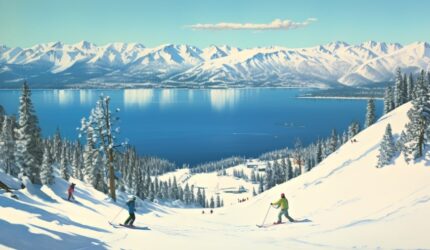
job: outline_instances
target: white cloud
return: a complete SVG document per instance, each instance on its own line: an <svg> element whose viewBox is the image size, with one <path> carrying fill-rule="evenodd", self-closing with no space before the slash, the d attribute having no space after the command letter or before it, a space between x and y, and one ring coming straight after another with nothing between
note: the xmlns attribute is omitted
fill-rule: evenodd
<svg viewBox="0 0 430 250"><path fill-rule="evenodd" d="M290 20L286 20L276 19L269 23L258 24L254 23L225 23L225 22L213 24L199 24L201 23L186 26L194 30L288 30L300 28L308 26L311 23L318 20L315 18L309 18L302 22L295 22Z"/></svg>

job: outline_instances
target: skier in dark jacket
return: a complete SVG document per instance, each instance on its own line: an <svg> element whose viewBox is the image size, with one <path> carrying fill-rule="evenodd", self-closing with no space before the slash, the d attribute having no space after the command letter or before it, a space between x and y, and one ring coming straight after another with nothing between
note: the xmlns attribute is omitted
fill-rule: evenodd
<svg viewBox="0 0 430 250"><path fill-rule="evenodd" d="M276 208L281 208L281 210L278 215L278 221L273 224L278 224L282 223L282 218L283 214L290 222L295 222L295 220L289 216L288 210L289 208L288 201L286 198L284 193L281 194L281 200L280 198L277 202L271 203L271 205L275 205L278 207Z"/></svg>
<svg viewBox="0 0 430 250"><path fill-rule="evenodd" d="M67 199L69 202L72 197L74 201L75 200L73 195L75 186L75 184L73 183L69 186L68 191L68 199Z"/></svg>
<svg viewBox="0 0 430 250"><path fill-rule="evenodd" d="M129 217L127 219L124 223L124 225L128 226L132 226L133 228L133 224L135 220L135 210L136 212L135 205L136 198L134 195L132 198L128 200L126 204L127 204L129 213Z"/></svg>

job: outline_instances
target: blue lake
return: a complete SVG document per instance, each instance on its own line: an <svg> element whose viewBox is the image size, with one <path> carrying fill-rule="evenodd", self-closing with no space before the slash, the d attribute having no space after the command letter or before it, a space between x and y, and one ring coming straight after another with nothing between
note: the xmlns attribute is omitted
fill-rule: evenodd
<svg viewBox="0 0 430 250"><path fill-rule="evenodd" d="M32 98L44 136L51 136L58 126L62 135L70 139L78 139L77 129L83 116L87 117L101 93L111 96L112 108L120 108L120 117L121 137L135 146L140 154L159 156L180 164L184 163L195 164L219 159L235 155L254 157L265 152L294 145L295 138L300 138L305 145L321 137L326 137L331 133L331 129L336 128L338 132L345 130L352 121L356 120L363 124L366 110L366 100L303 99L296 96L310 90L287 89L218 89L214 90L160 89L94 90L32 90ZM16 114L18 109L20 90L0 90L0 103L8 114ZM378 118L382 112L382 101L376 101Z"/></svg>

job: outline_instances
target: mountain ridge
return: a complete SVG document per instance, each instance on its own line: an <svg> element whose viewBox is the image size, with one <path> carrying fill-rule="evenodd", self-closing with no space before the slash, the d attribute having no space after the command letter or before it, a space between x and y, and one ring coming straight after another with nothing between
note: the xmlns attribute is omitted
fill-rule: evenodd
<svg viewBox="0 0 430 250"><path fill-rule="evenodd" d="M256 86L308 87L326 88L336 86L378 86L382 83L393 81L395 69L400 66L405 73L416 73L421 69L430 70L430 45L426 42L415 42L404 46L398 43L392 43L369 41L354 45L341 41L305 48L290 48L279 46L248 48L244 49L223 45L214 45L204 48L183 44L166 44L153 47L147 47L140 43L131 43L117 42L99 46L88 41L82 41L72 44L67 44L57 41L38 44L28 48L12 47L0 44L0 87L13 86L25 79L34 85L47 85L55 87L118 84L124 87L133 86L137 83L142 84L175 87L227 86L232 87Z"/></svg>

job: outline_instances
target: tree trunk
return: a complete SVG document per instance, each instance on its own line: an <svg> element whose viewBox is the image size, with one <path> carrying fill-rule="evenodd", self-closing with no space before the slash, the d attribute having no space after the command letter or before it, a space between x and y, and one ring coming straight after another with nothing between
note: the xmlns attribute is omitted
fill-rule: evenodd
<svg viewBox="0 0 430 250"><path fill-rule="evenodd" d="M109 167L109 185L111 197L114 201L116 201L116 197L115 182L115 176L113 164L113 150L111 149L109 149L109 163L108 161Z"/></svg>

